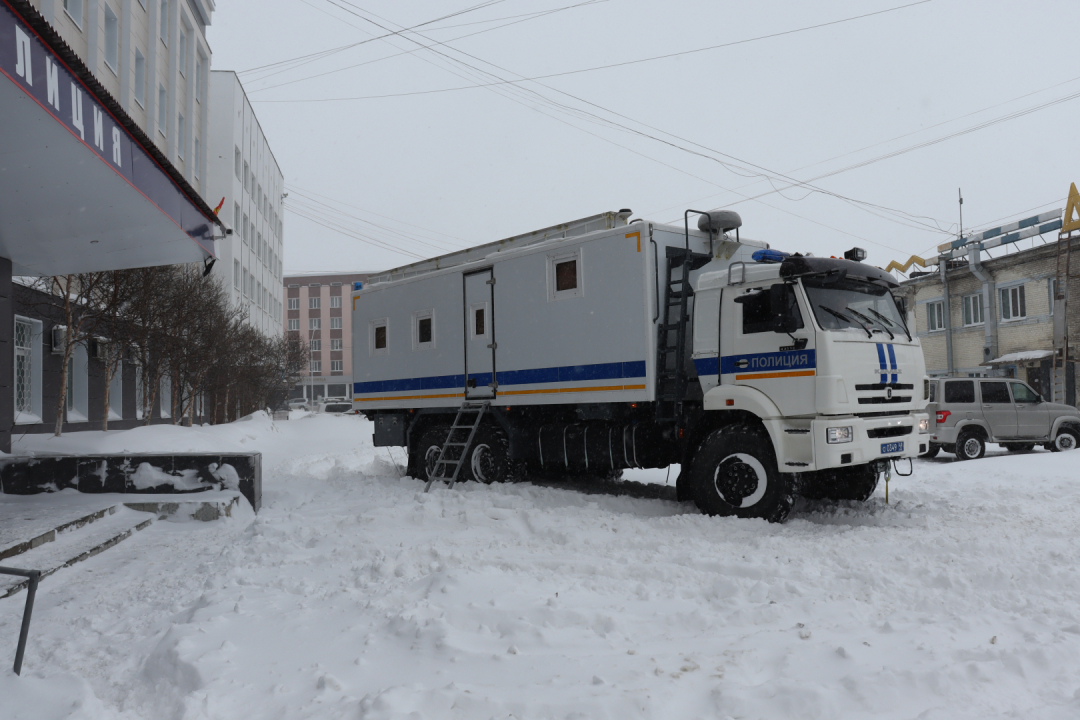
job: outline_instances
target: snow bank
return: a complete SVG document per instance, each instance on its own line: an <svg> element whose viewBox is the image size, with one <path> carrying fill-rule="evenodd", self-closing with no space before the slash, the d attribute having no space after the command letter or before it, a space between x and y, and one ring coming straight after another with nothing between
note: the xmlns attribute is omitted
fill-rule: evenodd
<svg viewBox="0 0 1080 720"><path fill-rule="evenodd" d="M868 504L800 503L786 525L703 517L689 504L580 493L530 484L436 488L425 495L420 481L401 477L402 453L370 447L371 425L356 417L315 416L276 424L259 418L218 428L170 429L161 435L179 444L226 445L264 452L264 508L254 520L155 525L120 546L43 581L23 677L0 686L6 713L10 683L30 680L14 705L23 708L34 688L55 688L56 707L80 699L98 718L620 718L1070 718L1080 716L1080 561L1074 547L1080 526L1080 493L1072 455L1041 452L1013 455L992 447L983 460L959 463L948 456L915 464L915 477L893 481L887 506L881 488ZM22 602L0 601L0 637L14 638Z"/></svg>

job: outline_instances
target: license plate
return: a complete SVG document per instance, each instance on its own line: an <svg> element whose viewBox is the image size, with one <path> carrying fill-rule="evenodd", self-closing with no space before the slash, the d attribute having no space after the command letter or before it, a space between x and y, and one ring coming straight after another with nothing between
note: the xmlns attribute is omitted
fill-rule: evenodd
<svg viewBox="0 0 1080 720"><path fill-rule="evenodd" d="M904 442L893 442L889 443L881 443L881 455L899 453L904 451Z"/></svg>

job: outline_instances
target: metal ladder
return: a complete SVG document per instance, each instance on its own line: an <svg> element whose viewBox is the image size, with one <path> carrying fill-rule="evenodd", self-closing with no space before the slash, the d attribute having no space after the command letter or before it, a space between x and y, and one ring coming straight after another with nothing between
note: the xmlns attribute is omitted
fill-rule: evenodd
<svg viewBox="0 0 1080 720"><path fill-rule="evenodd" d="M688 374L685 367L686 355L687 325L689 321L689 300L694 294L688 280L690 272L707 263L712 258L709 254L695 253L686 249L668 246L666 250L667 264L665 299L658 326L657 363L656 420L662 422L677 421L681 416L688 383ZM674 276L675 270L679 270L678 277Z"/></svg>
<svg viewBox="0 0 1080 720"><path fill-rule="evenodd" d="M434 470L425 487L425 492L429 491L431 486L435 480L449 481L450 489L455 484L468 451L471 446L484 414L490 405L490 401L472 402L465 400L460 407L435 464ZM468 430L468 435L464 442L454 442L455 432L459 432ZM452 457L453 450L457 450L456 457ZM446 474L450 468L453 468L451 475ZM468 421L470 415L475 417Z"/></svg>

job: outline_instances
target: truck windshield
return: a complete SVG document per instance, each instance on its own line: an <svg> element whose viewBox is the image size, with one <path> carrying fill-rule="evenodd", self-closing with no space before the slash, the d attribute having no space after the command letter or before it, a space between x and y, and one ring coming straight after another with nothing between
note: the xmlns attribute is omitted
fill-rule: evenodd
<svg viewBox="0 0 1080 720"><path fill-rule="evenodd" d="M819 325L826 330L865 332L869 337L875 332L891 335L908 333L904 319L889 289L880 285L854 278L845 277L837 281L826 277L804 277L803 283L809 301Z"/></svg>

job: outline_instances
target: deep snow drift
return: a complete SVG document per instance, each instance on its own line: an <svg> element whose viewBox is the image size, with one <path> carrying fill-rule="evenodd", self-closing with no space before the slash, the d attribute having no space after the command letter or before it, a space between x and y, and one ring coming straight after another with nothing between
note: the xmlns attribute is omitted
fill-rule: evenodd
<svg viewBox="0 0 1080 720"><path fill-rule="evenodd" d="M24 594L0 602L0 718L16 718L586 718L1080 718L1080 472L1080 453L1011 455L995 448L982 461L955 462L951 455L916 464L914 477L893 479L887 506L883 486L868 504L800 504L785 525L701 516L691 504L581 493L530 484L436 488L424 495L421 481L400 477L401 451L371 448L371 425L359 418L316 416L275 423L263 417L212 428L158 427L61 439L24 438L21 450L257 450L264 453L264 505L261 513L212 523L158 522L111 550L42 581L22 678L9 671Z"/></svg>

